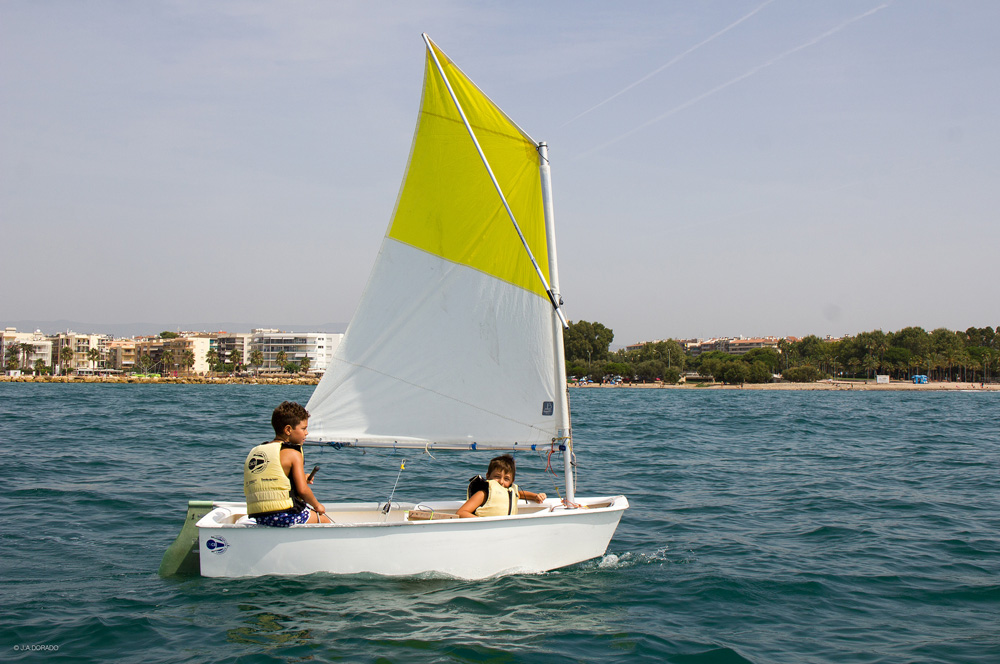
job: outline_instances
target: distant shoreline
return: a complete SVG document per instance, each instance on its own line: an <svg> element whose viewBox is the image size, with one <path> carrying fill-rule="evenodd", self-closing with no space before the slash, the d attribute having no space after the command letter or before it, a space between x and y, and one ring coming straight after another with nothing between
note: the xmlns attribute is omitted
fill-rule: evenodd
<svg viewBox="0 0 1000 664"><path fill-rule="evenodd" d="M70 376L0 376L0 382L43 383L92 383L115 384L208 384L212 385L235 384L280 385L317 385L320 379L315 376L271 376L249 377L215 377L193 376L163 377L105 377L68 375Z"/></svg>
<svg viewBox="0 0 1000 664"><path fill-rule="evenodd" d="M1000 391L1000 383L958 382L931 382L924 384L915 384L911 382L899 381L879 384L872 380L825 380L812 383L794 383L790 382L753 384L749 383L732 385L715 383L682 384L674 385L652 384L604 385L597 384L571 385L575 389L673 389L698 390L777 390L781 391L796 390L819 391L915 391L919 392L934 391Z"/></svg>
<svg viewBox="0 0 1000 664"><path fill-rule="evenodd" d="M569 385L574 389L643 389L718 390L756 390L859 391L1000 391L1000 383L958 382L932 382L925 384L897 381L881 385L872 380L825 380L812 383L775 383L732 385L716 383L680 384L676 385L644 384L603 385L599 384ZM315 376L208 377L199 376L181 377L111 377L76 376L0 376L0 383L92 383L115 384L202 384L215 385L236 384L259 385L317 385L320 379Z"/></svg>

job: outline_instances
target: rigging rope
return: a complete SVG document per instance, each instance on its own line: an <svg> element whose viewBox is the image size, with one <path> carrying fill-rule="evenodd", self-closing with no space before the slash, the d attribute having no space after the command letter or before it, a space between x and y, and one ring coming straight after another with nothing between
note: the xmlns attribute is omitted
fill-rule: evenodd
<svg viewBox="0 0 1000 664"><path fill-rule="evenodd" d="M400 465L400 468L393 486L388 499L382 511L385 516L384 521L387 519L391 506L392 499L402 472L405 468L405 464L406 460L404 458Z"/></svg>
<svg viewBox="0 0 1000 664"><path fill-rule="evenodd" d="M553 438L552 442L546 455L546 463L544 472L550 474L555 491L560 500L564 500L558 482L558 477L551 465L551 458L554 452L561 450L567 452L565 444L559 444L557 441L563 440L564 442L569 437L562 437L560 438Z"/></svg>
<svg viewBox="0 0 1000 664"><path fill-rule="evenodd" d="M574 483L576 479L577 464L575 455L564 441L570 440L569 436L551 438L548 450L545 454L545 465L543 472L551 476L554 492L563 504L569 507L582 507L579 503L569 503L563 496L558 480L559 476L552 467L551 462L552 455L557 452L567 453L571 455L571 466L573 467ZM407 460L403 459L388 498L382 509L386 521L391 510L392 501ZM305 442L304 445L314 446L323 448L331 447L337 450L346 449L341 443L335 443ZM396 456L399 451L396 447L379 452L374 450L373 454L377 457L385 457ZM538 459L542 458L541 446L533 444L530 448ZM430 451L428 443L422 451L421 456L425 455L436 462L436 458ZM363 456L368 454L368 450L364 448L359 448Z"/></svg>

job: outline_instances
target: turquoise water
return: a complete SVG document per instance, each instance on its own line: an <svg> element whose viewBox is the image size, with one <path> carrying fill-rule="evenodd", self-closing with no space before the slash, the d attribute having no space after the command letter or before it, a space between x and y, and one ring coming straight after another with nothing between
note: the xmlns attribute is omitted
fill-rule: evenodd
<svg viewBox="0 0 1000 664"><path fill-rule="evenodd" d="M668 390L573 390L572 402L582 495L625 493L632 502L605 557L552 573L479 581L329 576L229 580L157 577L159 559L179 530L188 498L241 499L241 464L249 447L270 437L268 413L281 399L307 401L311 387L288 386L0 384L0 429L7 449L6 490L0 494L0 649L3 661L244 662L342 661L349 662L821 662L999 662L1000 654L1000 393L707 392ZM322 500L385 500L404 456L310 449L307 462L323 466L313 487ZM488 454L408 455L396 499L461 498L466 478L483 470ZM518 482L530 490L556 493L542 457L518 456Z"/></svg>

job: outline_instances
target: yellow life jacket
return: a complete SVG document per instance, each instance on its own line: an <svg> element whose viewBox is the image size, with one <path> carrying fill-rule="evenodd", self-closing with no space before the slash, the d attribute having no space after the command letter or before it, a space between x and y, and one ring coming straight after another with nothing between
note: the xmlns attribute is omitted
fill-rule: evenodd
<svg viewBox="0 0 1000 664"><path fill-rule="evenodd" d="M519 498L519 488L515 483L509 488L504 487L498 480L484 480L480 475L471 480L468 492L469 497L477 491L484 491L486 495L484 502L474 513L478 516L500 516L517 514L517 502Z"/></svg>
<svg viewBox="0 0 1000 664"><path fill-rule="evenodd" d="M276 441L255 446L249 453L244 463L244 489L247 505L247 514L251 517L290 510L294 504L291 493L291 482L283 470L280 459L281 443Z"/></svg>

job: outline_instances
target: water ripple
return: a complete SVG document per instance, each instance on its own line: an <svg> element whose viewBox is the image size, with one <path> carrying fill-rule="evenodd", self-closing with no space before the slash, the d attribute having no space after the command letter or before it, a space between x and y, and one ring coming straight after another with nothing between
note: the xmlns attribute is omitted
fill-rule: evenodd
<svg viewBox="0 0 1000 664"><path fill-rule="evenodd" d="M11 450L12 468L0 507L4 610L0 633L11 661L34 661L40 653L11 651L13 644L57 644L67 660L140 662L437 661L858 663L911 661L993 663L1000 648L995 616L1000 615L1000 430L1000 395L642 390L573 390L572 400L580 492L600 495L625 493L632 504L605 556L559 571L470 582L445 578L388 579L374 576L240 579L159 579L154 571L181 524L187 499L240 499L242 461L249 446L270 437L269 410L284 398L306 402L311 388L299 386L54 385L0 384L0 429ZM310 449L308 459L324 466L315 488L323 500L385 500L397 476L401 455ZM482 471L486 458L477 454L409 455L396 495L417 498L462 494L466 478ZM541 455L518 455L518 482L528 489L558 493Z"/></svg>

